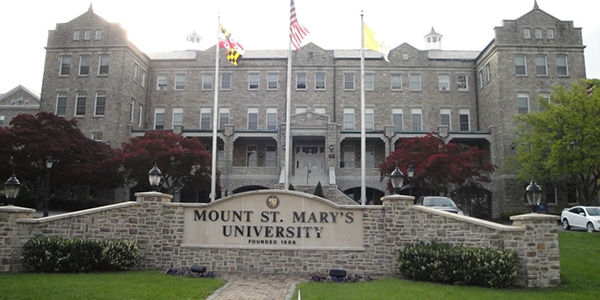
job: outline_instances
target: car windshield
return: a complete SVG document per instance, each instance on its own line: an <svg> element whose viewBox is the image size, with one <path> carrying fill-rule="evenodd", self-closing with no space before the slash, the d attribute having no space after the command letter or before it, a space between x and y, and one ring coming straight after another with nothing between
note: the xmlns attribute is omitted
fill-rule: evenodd
<svg viewBox="0 0 600 300"><path fill-rule="evenodd" d="M423 198L423 205L426 206L438 206L455 207L454 203L451 199L443 197L431 197L427 198Z"/></svg>
<svg viewBox="0 0 600 300"><path fill-rule="evenodd" d="M600 207L588 207L587 210L589 215L594 216L600 216Z"/></svg>

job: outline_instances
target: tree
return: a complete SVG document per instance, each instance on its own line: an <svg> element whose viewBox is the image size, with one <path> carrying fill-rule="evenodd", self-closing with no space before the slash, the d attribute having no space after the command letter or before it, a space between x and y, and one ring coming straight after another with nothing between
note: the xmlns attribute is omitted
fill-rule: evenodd
<svg viewBox="0 0 600 300"><path fill-rule="evenodd" d="M40 112L35 115L21 114L15 117L10 123L10 127L0 129L0 160L5 163L0 164L0 174L8 179L13 170L21 182L23 191L31 193L36 200L36 207L41 208L42 202L49 192L59 194L71 187L82 186L90 186L100 188L115 188L123 185L123 178L119 175L117 166L112 164L110 160L114 155L114 151L106 144L94 141L84 136L77 126L76 119L67 120L48 112ZM52 167L49 186L46 181L47 173L45 163L48 156L58 161Z"/></svg>
<svg viewBox="0 0 600 300"><path fill-rule="evenodd" d="M595 200L600 189L598 183L600 168L600 93L595 87L600 82L587 80L574 83L569 89L562 86L555 87L551 96L551 101L542 98L538 99L542 111L525 114L517 116L518 123L516 147L516 162L519 167L517 175L521 181L528 182L533 179L539 183L546 182L564 182L575 186L577 199L580 204L589 205Z"/></svg>
<svg viewBox="0 0 600 300"><path fill-rule="evenodd" d="M127 180L133 184L137 184L139 188L150 190L148 179L148 173L155 163L162 173L162 183L163 191L170 194L179 193L184 187L209 191L211 184L211 157L198 138L187 138L168 131L147 131L144 136L131 138L128 143L124 143L116 158L125 170Z"/></svg>
<svg viewBox="0 0 600 300"><path fill-rule="evenodd" d="M415 172L415 178L411 180L414 187L429 190L434 194L446 194L453 190L459 189L466 186L479 186L483 183L491 182L491 174L497 169L493 164L482 162L485 151L481 150L476 147L465 149L460 145L453 143L445 143L433 133L428 133L426 136L401 140L393 151L379 167L382 179L397 167L405 174L409 165L413 165ZM388 190L392 192L392 187L388 184Z"/></svg>
<svg viewBox="0 0 600 300"><path fill-rule="evenodd" d="M313 194L322 198L325 198L323 191L323 189L320 181L319 181L315 188L314 192Z"/></svg>

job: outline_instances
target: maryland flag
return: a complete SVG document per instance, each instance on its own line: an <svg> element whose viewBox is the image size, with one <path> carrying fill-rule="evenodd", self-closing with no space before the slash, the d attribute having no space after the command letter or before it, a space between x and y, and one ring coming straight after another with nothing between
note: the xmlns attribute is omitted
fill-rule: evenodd
<svg viewBox="0 0 600 300"><path fill-rule="evenodd" d="M231 33L222 26L220 24L220 30L222 37L219 42L219 47L227 49L226 56L229 61L232 65L237 66L239 61L243 58L244 50L242 46L231 38Z"/></svg>

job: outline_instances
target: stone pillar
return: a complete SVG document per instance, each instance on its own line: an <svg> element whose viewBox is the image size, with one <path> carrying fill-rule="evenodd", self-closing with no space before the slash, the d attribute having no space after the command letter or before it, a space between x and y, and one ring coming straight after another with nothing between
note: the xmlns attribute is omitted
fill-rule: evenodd
<svg viewBox="0 0 600 300"><path fill-rule="evenodd" d="M139 217L137 229L137 240L143 260L140 263L140 269L158 269L164 266L161 260L163 248L163 233L164 203L170 203L173 197L172 195L156 192L142 192L136 194L136 202L141 204L138 215Z"/></svg>
<svg viewBox="0 0 600 300"><path fill-rule="evenodd" d="M524 283L524 287L533 287L546 288L555 287L560 285L560 261L557 222L559 216L534 213L519 215L509 217L513 221L513 225L526 228L523 237L522 244L518 251L523 265L523 270L524 278L517 278L518 281Z"/></svg>
<svg viewBox="0 0 600 300"><path fill-rule="evenodd" d="M397 251L406 245L410 244L414 241L411 232L412 225L411 222L410 213L408 209L414 202L414 197L405 195L389 195L381 198L383 209L383 230L381 230L383 237L383 244L385 248L385 253L387 261L389 261L390 273L395 274L399 272L396 266Z"/></svg>
<svg viewBox="0 0 600 300"><path fill-rule="evenodd" d="M18 235L18 226L16 223L17 219L30 218L36 210L32 209L14 206L0 206L0 272L19 271L20 263L20 256L22 248Z"/></svg>

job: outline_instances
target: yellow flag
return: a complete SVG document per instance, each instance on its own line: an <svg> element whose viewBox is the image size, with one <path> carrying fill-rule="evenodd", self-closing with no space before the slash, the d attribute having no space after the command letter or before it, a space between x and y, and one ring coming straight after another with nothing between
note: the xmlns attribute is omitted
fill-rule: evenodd
<svg viewBox="0 0 600 300"><path fill-rule="evenodd" d="M373 31L363 22L364 40L364 48L369 49L376 51L379 51L379 44L377 40L375 39L375 35Z"/></svg>

